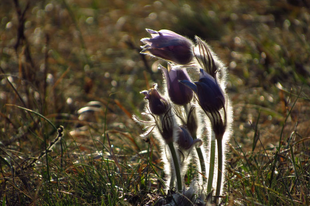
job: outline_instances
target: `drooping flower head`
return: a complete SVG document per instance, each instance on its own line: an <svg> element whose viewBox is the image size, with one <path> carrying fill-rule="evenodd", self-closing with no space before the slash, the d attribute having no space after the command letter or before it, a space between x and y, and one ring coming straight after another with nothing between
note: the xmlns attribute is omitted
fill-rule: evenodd
<svg viewBox="0 0 310 206"><path fill-rule="evenodd" d="M193 91L189 88L183 84L178 81L182 80L186 80L190 81L190 78L186 70L182 68L177 68L177 69L169 64L167 69L164 67L160 65L159 68L163 71L165 78L167 86L168 93L171 101L176 104L179 105L185 105L189 103L192 100L193 96Z"/></svg>
<svg viewBox="0 0 310 206"><path fill-rule="evenodd" d="M148 99L149 103L149 107L151 112L156 115L161 115L165 113L166 113L169 108L168 102L158 93L157 88L157 84L154 84L152 89L141 91L141 93L145 95L145 99Z"/></svg>
<svg viewBox="0 0 310 206"><path fill-rule="evenodd" d="M166 143L172 142L173 140L174 126L174 117L171 111L171 107L169 102L162 97L157 90L157 84L154 84L152 89L142 91L141 93L145 95L145 99L147 99L149 103L149 108L152 114L153 114L157 117L154 117L160 136L163 138Z"/></svg>
<svg viewBox="0 0 310 206"><path fill-rule="evenodd" d="M205 112L209 112L211 113L219 110L224 107L225 102L225 98L222 90L216 80L202 69L200 69L200 77L198 82L193 83L186 80L182 80L181 82L193 90L196 94L200 105Z"/></svg>
<svg viewBox="0 0 310 206"><path fill-rule="evenodd" d="M191 150L196 144L196 146L200 146L202 143L203 142L199 139L193 139L191 135L185 126L180 126L179 129L178 137L178 141L177 142L180 149L185 150Z"/></svg>
<svg viewBox="0 0 310 206"><path fill-rule="evenodd" d="M169 30L165 30L155 31L150 29L146 29L147 32L151 34L152 38L141 38L141 42L145 44L142 48L141 53L145 54L149 54L156 57L179 64L187 64L191 61L193 57L192 48L193 44L190 40L174 32Z"/></svg>

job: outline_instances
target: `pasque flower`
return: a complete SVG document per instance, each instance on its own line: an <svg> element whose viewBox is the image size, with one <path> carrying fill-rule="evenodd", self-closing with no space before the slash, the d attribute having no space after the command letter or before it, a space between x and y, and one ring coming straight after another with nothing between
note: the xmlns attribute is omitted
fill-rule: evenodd
<svg viewBox="0 0 310 206"><path fill-rule="evenodd" d="M158 67L163 71L164 74L167 86L168 93L171 101L176 104L179 105L185 105L189 103L192 100L193 96L193 92L190 88L179 82L181 80L186 80L190 81L190 78L186 70L182 68L176 68L170 65L168 65L168 69L162 66Z"/></svg>
<svg viewBox="0 0 310 206"><path fill-rule="evenodd" d="M181 148L183 150L191 150L195 145L200 146L202 143L203 142L199 139L193 139L191 135L185 126L181 126L179 127L178 140L177 142L180 149Z"/></svg>
<svg viewBox="0 0 310 206"><path fill-rule="evenodd" d="M187 80L183 80L179 82L181 82L185 85L192 89L196 94L200 105L205 112L209 112L211 113L219 110L224 107L225 99L223 92L216 80L202 69L200 69L200 77L198 82L193 83Z"/></svg>
<svg viewBox="0 0 310 206"><path fill-rule="evenodd" d="M209 74L214 78L218 69L216 63L215 65L214 54L213 56L211 50L209 47L206 43L197 36L196 35L196 40L197 44L194 50L194 55L196 59L202 68L204 68L207 72Z"/></svg>
<svg viewBox="0 0 310 206"><path fill-rule="evenodd" d="M145 99L148 99L149 103L149 107L151 112L156 115L161 115L165 113L166 113L169 108L168 102L158 93L157 88L157 84L154 84L152 88L148 90L144 90L140 92L145 95Z"/></svg>
<svg viewBox="0 0 310 206"><path fill-rule="evenodd" d="M187 115L187 118L186 125L188 129L188 130L192 136L192 137L196 138L197 136L198 122L198 118L196 112L196 108L195 106L191 106L191 107Z"/></svg>
<svg viewBox="0 0 310 206"><path fill-rule="evenodd" d="M190 40L176 33L169 30L165 30L155 31L150 29L146 29L147 32L151 34L152 38L141 38L141 42L145 44L142 48L141 53L151 54L153 56L161 58L168 61L171 61L178 64L187 64L192 61L193 56L192 49L193 45Z"/></svg>
<svg viewBox="0 0 310 206"><path fill-rule="evenodd" d="M152 88L148 90L141 91L141 93L145 95L145 99L147 99L149 104L149 109L155 121L155 125L158 127L159 135L160 136L167 142L165 143L171 142L173 141L174 119L171 109L171 107L170 103L161 96L157 90L157 84L154 84ZM144 122L139 120L135 118L137 122Z"/></svg>
<svg viewBox="0 0 310 206"><path fill-rule="evenodd" d="M161 157L164 163L164 169L167 181L167 190L177 188L177 196L173 196L171 203L176 204L185 205L190 204L189 200L194 203L204 203L191 198L198 194L204 194L204 189L207 188L207 192L211 195L212 203L219 204L219 199L222 194L225 169L225 145L231 135L232 113L232 108L228 96L225 92L226 68L207 43L196 36L196 46L190 40L176 33L169 30L162 30L156 31L149 29L145 30L152 36L149 38L141 38L143 44L141 53L149 55L166 61L169 64L167 68L160 66L167 88L167 95L163 96L157 91L157 83L150 89L141 92L148 101L142 114L148 117L150 121L141 120L134 116L133 119L138 123L144 125L145 132L140 136L145 137L151 133L158 139L162 149ZM193 182L191 183L196 186L186 191L186 187L183 183L184 177L188 170L188 166L193 158L191 154L194 147L195 148L197 157L196 164L200 174L198 185ZM187 72L186 68L191 68L200 69L200 76L198 81L192 82ZM206 140L207 144L202 147L203 143L201 140L205 126L208 131ZM212 188L216 189L215 195L212 199ZM200 114L200 107L204 111L205 115ZM191 100L195 92L195 101ZM217 177L215 173L215 167L217 171ZM205 157L210 158L207 162ZM201 195L201 199L205 196ZM183 197L186 197L187 202Z"/></svg>

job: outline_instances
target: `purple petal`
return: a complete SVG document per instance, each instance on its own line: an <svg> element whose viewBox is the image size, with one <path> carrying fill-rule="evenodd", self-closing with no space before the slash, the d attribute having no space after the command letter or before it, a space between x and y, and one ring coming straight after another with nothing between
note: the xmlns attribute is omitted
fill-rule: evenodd
<svg viewBox="0 0 310 206"><path fill-rule="evenodd" d="M179 82L185 85L191 89L196 93L199 92L197 90L197 86L193 83L187 80L182 80Z"/></svg>

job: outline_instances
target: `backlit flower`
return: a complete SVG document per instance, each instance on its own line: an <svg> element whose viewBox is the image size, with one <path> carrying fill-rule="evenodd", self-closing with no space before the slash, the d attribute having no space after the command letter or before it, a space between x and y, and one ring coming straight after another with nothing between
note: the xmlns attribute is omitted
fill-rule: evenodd
<svg viewBox="0 0 310 206"><path fill-rule="evenodd" d="M196 35L196 40L197 44L194 50L194 55L200 66L209 74L214 78L218 69L212 54L211 50L207 44L197 36Z"/></svg>
<svg viewBox="0 0 310 206"><path fill-rule="evenodd" d="M191 61L193 57L192 48L193 44L190 40L176 33L169 30L165 30L155 31L150 29L146 29L147 32L151 34L152 38L141 38L141 42L145 44L142 48L141 53L145 53L157 57L161 58L165 60L174 62L178 64L187 64Z"/></svg>
<svg viewBox="0 0 310 206"><path fill-rule="evenodd" d="M224 107L225 99L223 92L219 85L213 77L204 71L204 70L200 69L200 78L198 82L193 83L189 81L185 80L180 81L193 90L196 94L200 105L205 112L209 112L211 113L219 110Z"/></svg>
<svg viewBox="0 0 310 206"><path fill-rule="evenodd" d="M193 139L189 132L186 128L185 126L180 126L179 129L178 138L177 142L180 149L184 150L188 150L190 151L195 145L200 146L202 143L203 142L199 139Z"/></svg>
<svg viewBox="0 0 310 206"><path fill-rule="evenodd" d="M154 84L152 89L142 91L141 93L145 95L145 99L148 99L149 103L149 107L151 112L156 115L161 115L165 113L166 113L169 108L168 102L158 93L157 88L157 84Z"/></svg>
<svg viewBox="0 0 310 206"><path fill-rule="evenodd" d="M197 136L198 122L198 118L196 112L196 108L195 106L191 106L191 107L187 115L187 118L186 125L188 129L188 130L192 136L192 137L196 138Z"/></svg>
<svg viewBox="0 0 310 206"><path fill-rule="evenodd" d="M190 81L190 78L186 70L182 68L177 69L169 65L167 69L161 66L159 68L163 71L165 78L167 86L168 93L170 98L172 102L178 105L185 105L189 103L192 100L193 96L193 91L189 88L183 84L178 81L182 80L186 80Z"/></svg>

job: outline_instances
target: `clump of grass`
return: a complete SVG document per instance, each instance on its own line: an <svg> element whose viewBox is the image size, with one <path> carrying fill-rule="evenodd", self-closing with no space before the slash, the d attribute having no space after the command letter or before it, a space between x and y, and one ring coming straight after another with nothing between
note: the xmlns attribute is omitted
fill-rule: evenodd
<svg viewBox="0 0 310 206"><path fill-rule="evenodd" d="M256 124L253 129L255 130L253 140L252 149L246 152L235 139L236 147L231 146L233 155L230 161L229 174L227 185L229 194L226 199L227 203L232 203L241 205L245 204L282 205L308 205L310 200L307 194L309 194L309 173L307 172L310 166L308 162L309 158L309 153L304 151L309 151L309 137L304 136L298 132L298 123L291 125L289 130L285 133L283 132L288 125L287 121L290 117L295 104L299 98L298 95L283 123L281 131L279 133L280 138L276 146L271 145L272 147L262 144L260 132L261 128ZM255 148L260 144L260 149Z"/></svg>

